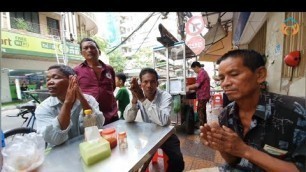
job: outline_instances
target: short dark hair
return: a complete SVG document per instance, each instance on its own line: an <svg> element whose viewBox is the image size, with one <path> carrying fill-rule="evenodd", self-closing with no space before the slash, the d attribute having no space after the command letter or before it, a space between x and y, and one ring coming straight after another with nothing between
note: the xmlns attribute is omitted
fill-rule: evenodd
<svg viewBox="0 0 306 172"><path fill-rule="evenodd" d="M202 64L199 63L201 62L195 61L191 64L191 68L200 67L204 67L204 65Z"/></svg>
<svg viewBox="0 0 306 172"><path fill-rule="evenodd" d="M143 68L140 73L139 76L141 82L142 80L142 76L148 73L155 75L157 81L158 79L158 75L155 69L147 67L148 68Z"/></svg>
<svg viewBox="0 0 306 172"><path fill-rule="evenodd" d="M118 79L122 80L123 83L127 82L126 81L126 75L123 73L117 73L116 76Z"/></svg>
<svg viewBox="0 0 306 172"><path fill-rule="evenodd" d="M50 66L48 69L48 71L52 69L57 69L61 72L67 77L69 78L70 75L75 75L75 74L74 70L70 67L62 64L57 64Z"/></svg>
<svg viewBox="0 0 306 172"><path fill-rule="evenodd" d="M266 61L265 60L264 56L263 56L259 53L253 50L243 49L240 49L236 50L232 50L226 53L218 59L216 63L219 64L228 58L242 58L243 60L243 64L253 72L255 72L255 70L262 66L265 66Z"/></svg>
<svg viewBox="0 0 306 172"><path fill-rule="evenodd" d="M95 43L95 44L99 51L100 49L100 48L98 44L97 45L96 41L91 38L83 38L80 42L80 51L82 51L82 43L85 42L90 41L94 43Z"/></svg>

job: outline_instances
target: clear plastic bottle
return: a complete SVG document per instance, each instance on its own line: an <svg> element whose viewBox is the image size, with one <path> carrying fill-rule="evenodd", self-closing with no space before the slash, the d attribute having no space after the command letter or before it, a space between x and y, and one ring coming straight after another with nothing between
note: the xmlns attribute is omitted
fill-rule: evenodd
<svg viewBox="0 0 306 172"><path fill-rule="evenodd" d="M88 109L84 110L84 115L85 113L83 124L84 128L86 127L95 126L97 125L96 120L96 118L92 115L92 111L91 109Z"/></svg>
<svg viewBox="0 0 306 172"><path fill-rule="evenodd" d="M125 131L118 133L118 137L119 147L120 149L124 149L128 147L127 139L127 135Z"/></svg>

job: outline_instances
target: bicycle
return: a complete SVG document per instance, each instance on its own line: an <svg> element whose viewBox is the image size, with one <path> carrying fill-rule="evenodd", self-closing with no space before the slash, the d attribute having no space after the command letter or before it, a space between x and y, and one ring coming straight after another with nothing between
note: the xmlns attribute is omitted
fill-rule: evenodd
<svg viewBox="0 0 306 172"><path fill-rule="evenodd" d="M36 104L34 100L32 100L28 102L23 104L17 105L16 108L20 110L18 114L9 116L7 117L20 117L23 119L24 119L22 126L17 128L11 129L4 132L4 136L6 144L12 141L16 135L22 135L27 134L32 132L36 132L36 129L34 129L34 124L36 119L35 114ZM30 114L30 116L27 115Z"/></svg>

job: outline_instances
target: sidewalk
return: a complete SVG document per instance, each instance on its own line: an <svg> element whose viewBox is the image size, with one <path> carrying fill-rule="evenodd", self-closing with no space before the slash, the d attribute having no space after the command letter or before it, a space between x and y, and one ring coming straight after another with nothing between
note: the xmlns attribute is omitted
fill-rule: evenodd
<svg viewBox="0 0 306 172"><path fill-rule="evenodd" d="M1 111L11 110L16 109L16 105L9 105L5 106L1 105Z"/></svg>
<svg viewBox="0 0 306 172"><path fill-rule="evenodd" d="M213 172L218 171L215 167L219 166L225 162L219 152L212 149L204 145L202 141L203 141L200 137L200 131L199 129L195 129L194 134L187 134L184 127L185 126L179 125L177 126L176 127L176 133L180 140L181 145L181 151L182 151L185 163L185 172ZM218 121L218 113L222 111L222 107L216 107L212 109L210 103L207 103L207 122L210 123L214 121Z"/></svg>

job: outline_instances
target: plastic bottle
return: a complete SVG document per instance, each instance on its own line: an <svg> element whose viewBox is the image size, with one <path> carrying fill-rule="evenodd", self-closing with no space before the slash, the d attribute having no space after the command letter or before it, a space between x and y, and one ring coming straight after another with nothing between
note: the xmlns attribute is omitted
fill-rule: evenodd
<svg viewBox="0 0 306 172"><path fill-rule="evenodd" d="M91 109L87 109L85 111L84 109L84 114L85 114L83 123L84 129L85 127L96 126L96 118L92 115L92 111Z"/></svg>
<svg viewBox="0 0 306 172"><path fill-rule="evenodd" d="M122 149L124 149L128 147L127 139L127 135L125 131L121 132L119 132L118 135L119 148Z"/></svg>
<svg viewBox="0 0 306 172"><path fill-rule="evenodd" d="M117 146L117 136L116 129L114 128L105 128L107 129L103 129L102 132L102 137L108 141L109 141L111 149L112 149Z"/></svg>

